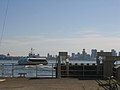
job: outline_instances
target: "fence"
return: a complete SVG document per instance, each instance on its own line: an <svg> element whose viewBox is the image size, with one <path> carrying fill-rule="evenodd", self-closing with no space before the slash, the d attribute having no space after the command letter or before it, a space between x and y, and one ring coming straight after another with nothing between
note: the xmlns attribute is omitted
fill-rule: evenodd
<svg viewBox="0 0 120 90"><path fill-rule="evenodd" d="M0 64L0 77L18 77L22 76L29 77L34 77L38 78L43 77L52 77L50 78L56 77L56 70L54 69L56 64L54 63L50 63L47 65L20 65L12 63L7 63L3 64Z"/></svg>
<svg viewBox="0 0 120 90"><path fill-rule="evenodd" d="M61 72L60 70L61 76L62 77L76 77L80 79L93 79L98 78L96 79L100 78L103 78L103 66L101 66L103 65L99 66L99 70L98 72L97 65L93 64L82 64L78 65L77 63L73 65L68 63L69 64L65 63L67 64L61 64L61 68L60 66L61 70L60 68ZM57 75L58 77L58 74Z"/></svg>
<svg viewBox="0 0 120 90"><path fill-rule="evenodd" d="M103 69L102 64L100 67L98 72L97 65L95 64L80 64L80 65L76 63L76 64L67 63L65 64L60 64L60 67L58 63L57 64L55 63L50 63L47 65L20 65L12 63L8 63L4 64L5 63L1 64L0 65L0 77L21 77L19 76L30 77L38 78L45 77L43 78L48 77L55 78L59 76L62 77L76 77L80 79L86 79L91 78L89 79L96 78L102 78L103 76Z"/></svg>

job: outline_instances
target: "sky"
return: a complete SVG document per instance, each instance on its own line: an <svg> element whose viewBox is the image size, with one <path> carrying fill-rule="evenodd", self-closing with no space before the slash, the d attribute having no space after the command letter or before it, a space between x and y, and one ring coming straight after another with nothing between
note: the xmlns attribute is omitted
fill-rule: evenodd
<svg viewBox="0 0 120 90"><path fill-rule="evenodd" d="M54 54L58 54L59 51L66 51L70 53L74 52L77 53L77 52L81 52L84 47L89 54L91 50L92 49L109 51L112 49L116 49L114 50L120 51L120 0L9 0L7 18L6 19L5 28L4 30L2 42L0 48L0 53L6 54L9 53L12 55L26 55L30 52L30 48L34 48L35 49L34 53L38 53L41 55L46 55L47 53ZM7 2L8 0L0 0L0 35L2 31L5 14L5 10L7 6Z"/></svg>

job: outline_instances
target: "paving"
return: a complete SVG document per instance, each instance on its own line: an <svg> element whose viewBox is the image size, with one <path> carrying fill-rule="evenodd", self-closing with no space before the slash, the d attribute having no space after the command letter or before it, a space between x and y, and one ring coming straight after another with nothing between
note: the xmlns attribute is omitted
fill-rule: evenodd
<svg viewBox="0 0 120 90"><path fill-rule="evenodd" d="M6 78L6 80L5 81L1 81L0 84L0 90L105 90L100 86L99 86L97 82L95 81L97 80L80 80L76 78L70 78L54 79L36 79L20 78Z"/></svg>

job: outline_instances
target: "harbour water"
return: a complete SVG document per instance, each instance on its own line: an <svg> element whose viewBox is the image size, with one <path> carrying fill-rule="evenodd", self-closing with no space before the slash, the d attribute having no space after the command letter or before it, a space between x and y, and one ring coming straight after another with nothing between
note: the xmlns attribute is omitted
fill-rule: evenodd
<svg viewBox="0 0 120 90"><path fill-rule="evenodd" d="M56 60L50 60L48 61L48 65L18 65L18 61L16 60L0 60L0 76L3 77L17 77L21 76L18 74L23 73L27 74L26 75L26 77L56 77L56 73L55 68L54 68L57 62ZM94 64L92 63L96 64L96 61L82 61L76 60L75 60L68 61L72 64L73 64L77 63L78 65L81 64L86 64L90 63L88 64Z"/></svg>
<svg viewBox="0 0 120 90"><path fill-rule="evenodd" d="M26 77L54 77L56 76L56 72L54 68L57 62L55 61L57 60L50 60L48 61L48 65L18 65L18 60L0 60L0 76L3 77L19 77L19 74L22 73L26 73ZM88 62L79 61L75 60L77 61L71 61L69 62L73 64L78 63L90 63ZM91 63L93 63L92 61Z"/></svg>

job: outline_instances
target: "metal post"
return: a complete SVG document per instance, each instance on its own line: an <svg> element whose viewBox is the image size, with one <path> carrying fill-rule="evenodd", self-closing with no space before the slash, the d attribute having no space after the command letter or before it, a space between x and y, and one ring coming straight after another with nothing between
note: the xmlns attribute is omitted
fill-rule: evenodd
<svg viewBox="0 0 120 90"><path fill-rule="evenodd" d="M52 79L53 77L53 69L54 71L53 66L53 62L52 65Z"/></svg>
<svg viewBox="0 0 120 90"><path fill-rule="evenodd" d="M59 56L58 60L57 73L57 78L61 78L61 57Z"/></svg>
<svg viewBox="0 0 120 90"><path fill-rule="evenodd" d="M66 67L67 77L69 77L69 62L66 62Z"/></svg>
<svg viewBox="0 0 120 90"><path fill-rule="evenodd" d="M4 74L4 64L2 64L2 78Z"/></svg>
<svg viewBox="0 0 120 90"><path fill-rule="evenodd" d="M12 63L12 77L14 77L14 63Z"/></svg>
<svg viewBox="0 0 120 90"><path fill-rule="evenodd" d="M37 64L36 66L36 79L37 77Z"/></svg>
<svg viewBox="0 0 120 90"><path fill-rule="evenodd" d="M83 79L84 77L84 71L85 73L84 64L83 66Z"/></svg>

